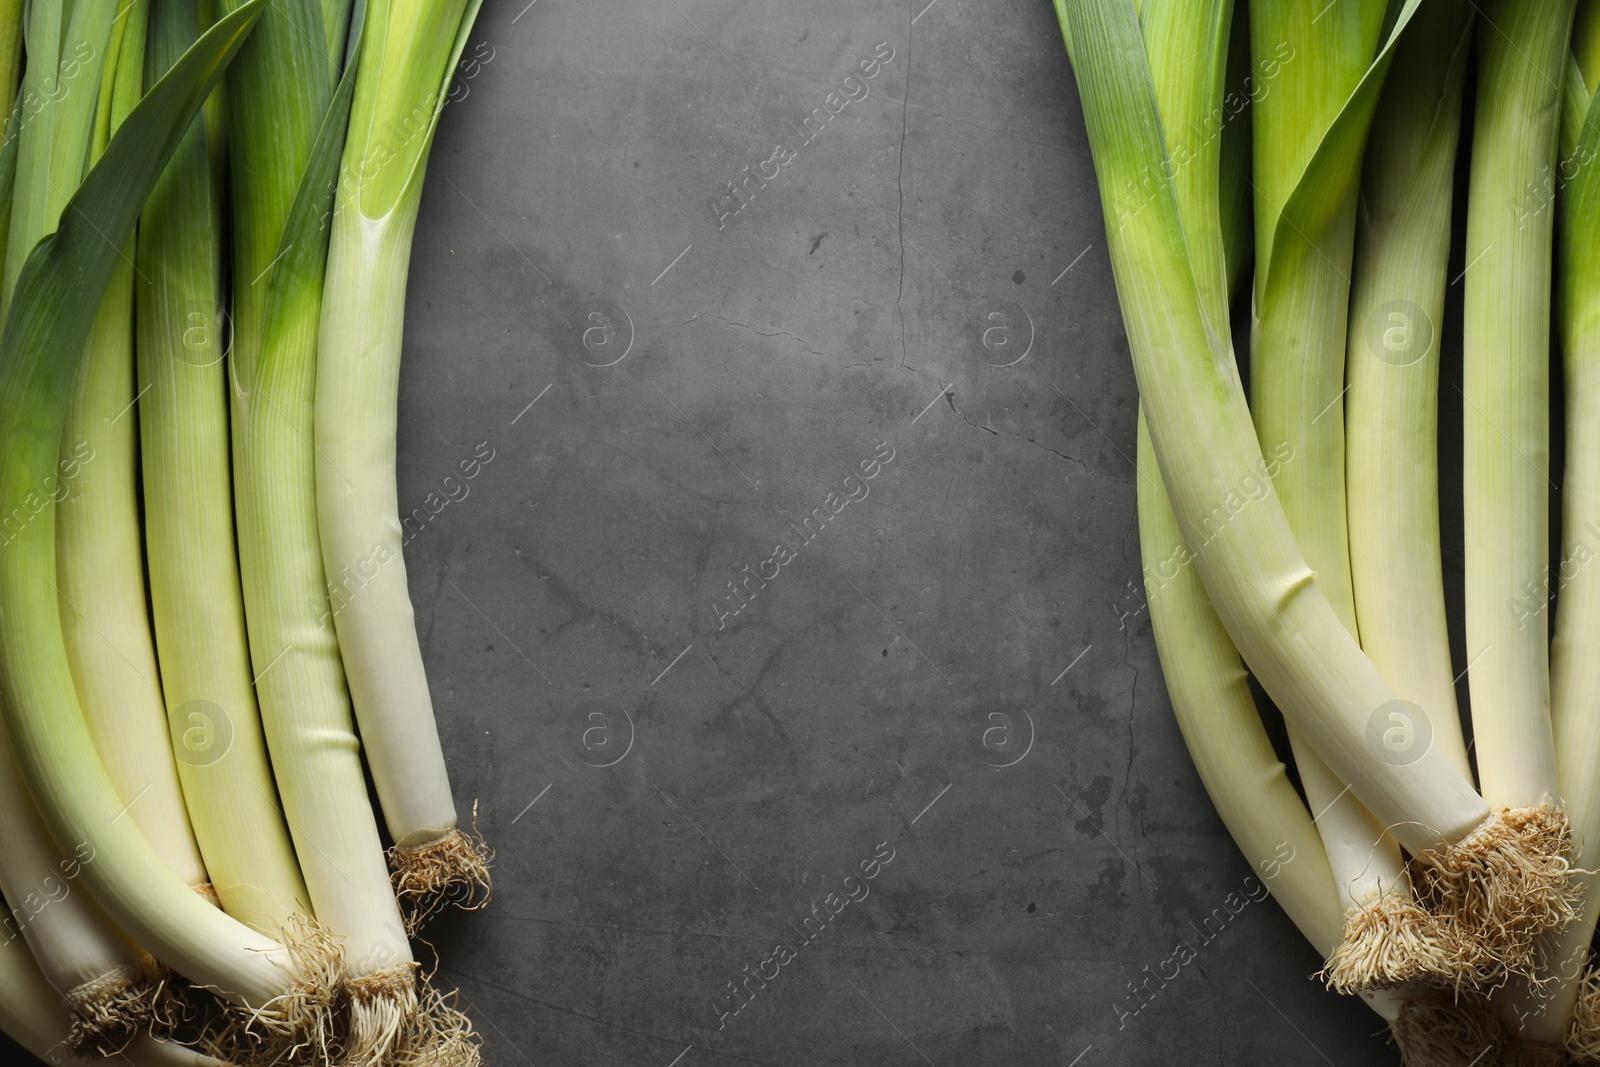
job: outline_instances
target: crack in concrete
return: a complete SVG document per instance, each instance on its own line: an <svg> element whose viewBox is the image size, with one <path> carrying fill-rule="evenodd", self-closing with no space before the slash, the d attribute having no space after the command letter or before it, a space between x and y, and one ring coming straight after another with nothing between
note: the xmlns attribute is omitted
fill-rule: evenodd
<svg viewBox="0 0 1600 1067"><path fill-rule="evenodd" d="M784 331L766 332L747 324L735 321L713 313L699 313L678 325L686 325L701 317L711 317L732 326L747 329L759 336L768 338L781 337L787 338L800 343L808 353L818 356L826 357L826 353L814 349L802 338Z"/></svg>
<svg viewBox="0 0 1600 1067"><path fill-rule="evenodd" d="M436 621L438 617L438 605L446 578L446 572L447 560L443 560L438 567L438 575L433 594L429 602L429 617L427 626L421 642L421 650L426 657L431 651L431 641Z"/></svg>
<svg viewBox="0 0 1600 1067"><path fill-rule="evenodd" d="M904 357L899 369L904 369L923 377L929 381L933 382L942 386L945 384L941 379L919 368L913 367L904 362Z"/></svg>
<svg viewBox="0 0 1600 1067"><path fill-rule="evenodd" d="M1005 436L1025 441L1044 451L1075 464L1086 474L1092 477L1103 477L1092 472L1084 461L1053 449L1040 443L1034 439L1022 434L1006 430L996 430L986 425L978 424L961 412L955 405L955 390L951 386L943 395L952 411L970 426L996 436Z"/></svg>
<svg viewBox="0 0 1600 1067"><path fill-rule="evenodd" d="M1227 1035L1234 1013L1231 998L1224 998L1222 1005L1223 1012L1222 1025L1217 1039L1216 1054L1218 1067L1226 1067L1228 1059L1224 1052L1232 1053L1233 1049L1227 1039Z"/></svg>

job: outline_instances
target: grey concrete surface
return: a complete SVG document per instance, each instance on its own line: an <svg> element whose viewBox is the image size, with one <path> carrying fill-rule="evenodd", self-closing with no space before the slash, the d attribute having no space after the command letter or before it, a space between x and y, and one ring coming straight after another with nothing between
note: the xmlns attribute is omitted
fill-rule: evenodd
<svg viewBox="0 0 1600 1067"><path fill-rule="evenodd" d="M1049 4L959 0L915 3L489 0L468 53L480 58L442 120L414 251L401 414L401 501L420 504L484 441L495 457L407 548L411 586L457 796L498 850L497 897L488 911L439 920L429 931L498 1065L1065 1065L1397 1063L1375 1014L1310 979L1319 961L1272 902L1252 903L1208 944L1194 930L1250 874L1207 802L1173 723L1141 599L1132 466L1136 402L1075 89ZM894 855L812 941L802 923L881 844ZM1184 940L1199 953L1135 1015L1132 991ZM778 171L735 216L726 182ZM777 972L736 1015L729 982ZM877 451L893 454L871 480L844 481ZM830 91L858 96L815 132ZM817 507L831 519L811 541L798 526ZM746 605L727 586L757 573Z"/></svg>

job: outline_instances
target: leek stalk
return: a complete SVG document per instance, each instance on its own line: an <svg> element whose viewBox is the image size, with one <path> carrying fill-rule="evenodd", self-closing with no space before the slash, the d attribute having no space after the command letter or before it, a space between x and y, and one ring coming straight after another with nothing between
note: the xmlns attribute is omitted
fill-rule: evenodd
<svg viewBox="0 0 1600 1067"><path fill-rule="evenodd" d="M1368 139L1361 189L1347 341L1346 456L1352 585L1362 647L1402 699L1423 710L1462 774L1469 775L1455 695L1445 608L1439 525L1437 446L1438 388L1455 161L1461 122L1463 87L1472 37L1470 11L1464 0L1435 0L1421 9L1401 45Z"/></svg>
<svg viewBox="0 0 1600 1067"><path fill-rule="evenodd" d="M1338 231L1322 242L1317 271L1330 289L1340 289L1339 268L1354 267L1349 296L1349 329L1337 330L1341 352L1325 337L1310 344L1315 360L1346 373L1347 423L1306 435L1307 449L1341 450L1346 465L1332 491L1348 497L1349 555L1332 550L1329 559L1350 561L1341 590L1350 592L1348 626L1359 626L1361 646L1399 696L1382 730L1394 759L1406 761L1417 743L1440 747L1467 780L1471 779L1454 692L1440 560L1436 455L1438 349L1449 247L1452 182L1471 27L1463 1L1435 0L1421 7L1400 37L1367 140L1358 204L1351 186L1339 185ZM1328 969L1330 984L1346 989L1411 980L1492 982L1502 980L1501 964L1530 971L1532 964L1502 955L1453 954L1449 933L1423 933L1430 924L1412 901L1390 898L1350 922L1366 925L1374 938L1409 946L1401 953L1390 948L1366 955L1353 935ZM1358 230L1359 258L1350 254Z"/></svg>
<svg viewBox="0 0 1600 1067"><path fill-rule="evenodd" d="M1558 779L1572 825L1576 866L1585 891L1580 912L1551 953L1543 988L1520 990L1512 1004L1527 1038L1552 1046L1564 1042L1577 1062L1600 1062L1600 1001L1590 994L1578 1009L1590 944L1600 912L1600 875L1593 873L1600 828L1600 662L1594 651L1600 640L1600 580L1593 565L1600 548L1595 531L1600 529L1600 250L1593 237L1600 228L1600 177L1595 173L1600 137L1600 2L1580 2L1564 86L1556 228L1557 308L1566 392L1566 462L1562 487L1561 583L1551 644L1551 715Z"/></svg>
<svg viewBox="0 0 1600 1067"><path fill-rule="evenodd" d="M254 693L234 535L220 294L222 218L213 192L204 122L195 120L145 205L138 232L138 368L151 594L171 738L190 814L217 895L227 913L272 937L296 912L313 913L279 806ZM159 0L152 15L146 81L158 80L199 32L195 0Z"/></svg>
<svg viewBox="0 0 1600 1067"><path fill-rule="evenodd" d="M144 564L139 526L136 436L140 422L133 379L133 249L131 243L118 256L113 276L95 319L75 383L58 466L65 485L58 525L59 582L81 702L99 753L136 826L184 880L209 896L208 875L192 830L173 756L145 604ZM142 94L148 5L140 0L116 19L103 77L102 104L96 116L92 154L96 159ZM107 665L95 661L102 655L115 661Z"/></svg>
<svg viewBox="0 0 1600 1067"><path fill-rule="evenodd" d="M1334 853L1322 843L1339 837L1324 824L1314 825L1273 753L1234 650L1187 561L1193 556L1178 530L1141 415L1138 458L1141 553L1168 571L1145 583L1164 673L1185 741L1224 821L1253 864L1281 865L1280 847L1311 861L1292 874L1283 900L1286 910L1324 955L1339 943L1340 894L1328 900L1322 890L1333 888L1338 869L1328 867ZM1155 97L1174 161L1173 188L1202 307L1215 330L1227 332L1229 295L1226 241L1220 186L1220 140L1209 124L1220 111L1233 7L1232 3L1146 0L1139 13ZM1334 821L1359 804L1331 804L1344 791L1312 751L1296 749L1304 780L1314 779L1322 788L1307 790L1312 806ZM1193 39L1196 26L1204 28L1199 48Z"/></svg>
<svg viewBox="0 0 1600 1067"><path fill-rule="evenodd" d="M367 5L361 64L333 218L320 332L315 414L318 522L334 621L360 732L394 848L390 860L397 888L415 922L438 904L444 889L463 885L488 891L488 867L478 845L459 829L407 590L396 489L395 458L398 389L407 269L426 162L449 80L478 10L479 0L381 0Z"/></svg>
<svg viewBox="0 0 1600 1067"><path fill-rule="evenodd" d="M1384 0L1340 0L1330 5L1308 1L1251 5L1252 54L1257 68L1275 70L1274 83L1254 108L1253 165L1257 259L1251 343L1252 412L1264 453L1283 458L1273 474L1274 486L1305 559L1346 630L1358 637L1348 555L1344 473L1344 340L1359 164L1368 124L1393 51L1383 45ZM1291 728L1291 745L1349 914L1345 956L1367 959L1366 938L1387 936L1385 912L1416 913L1396 841L1318 757L1298 731ZM1330 968L1330 983L1354 988L1370 984L1367 974L1352 979L1342 962Z"/></svg>
<svg viewBox="0 0 1600 1067"><path fill-rule="evenodd" d="M1494 806L1526 807L1555 804L1560 800L1550 714L1548 617L1544 610L1549 564L1549 390L1553 174L1574 0L1500 0L1484 4L1484 21L1496 30L1478 35L1479 73L1468 206L1463 337L1463 399L1466 628L1472 717L1482 795Z"/></svg>

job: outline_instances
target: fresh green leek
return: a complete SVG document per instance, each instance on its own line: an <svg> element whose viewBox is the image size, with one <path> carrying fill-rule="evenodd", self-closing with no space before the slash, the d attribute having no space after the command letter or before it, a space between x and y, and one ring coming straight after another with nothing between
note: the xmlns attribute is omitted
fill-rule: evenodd
<svg viewBox="0 0 1600 1067"><path fill-rule="evenodd" d="M1305 450L1342 449L1348 475L1349 579L1339 587L1353 593L1347 626L1359 617L1361 645L1400 698L1383 727L1398 739L1440 747L1467 780L1471 780L1454 694L1440 560L1436 456L1438 326L1442 324L1455 150L1459 134L1462 90L1471 37L1467 6L1459 0L1429 0L1402 33L1368 140L1358 215L1352 218L1341 208L1337 225L1357 224L1361 254L1352 262L1349 230L1341 229L1312 263L1330 290L1340 288L1334 268L1354 266L1348 329L1337 332L1348 351L1348 427L1329 412L1327 433L1305 433ZM1404 954L1361 955L1354 941L1329 968L1330 982L1347 987L1409 979L1459 980L1467 961L1448 957L1439 937L1425 937ZM1380 935L1396 926L1396 915L1417 918L1417 906L1409 900L1384 900L1383 913L1351 917ZM1336 371L1343 355L1323 337L1307 347ZM1337 562L1343 549L1330 549L1329 558ZM1394 758L1410 758L1400 744ZM1345 493L1327 484L1317 491Z"/></svg>
<svg viewBox="0 0 1600 1067"><path fill-rule="evenodd" d="M1478 34L1478 86L1468 198L1463 336L1463 402L1466 632L1471 713L1483 796L1496 806L1528 807L1560 803L1550 714L1549 623L1545 609L1549 567L1548 507L1550 482L1549 391L1553 177L1574 0L1493 0L1483 5L1483 21L1495 31Z"/></svg>
<svg viewBox="0 0 1600 1067"><path fill-rule="evenodd" d="M1594 237L1600 230L1600 94L1600 2L1580 2L1564 86L1556 225L1557 313L1566 391L1566 462L1563 476L1559 589L1551 648L1551 715L1558 778L1572 827L1576 866L1585 891L1581 911L1551 953L1542 989L1521 991L1513 1003L1528 1038L1549 1045L1565 1043L1577 1062L1600 1062L1600 1020L1591 1001L1585 1014L1574 1018L1600 905L1595 842L1600 841L1600 660L1600 575L1595 574L1600 526L1600 248Z"/></svg>
<svg viewBox="0 0 1600 1067"><path fill-rule="evenodd" d="M85 863L97 858L90 845L76 845L65 856L44 826L21 779L11 747L0 732L0 887L12 909L2 924L6 942L0 945L0 961L32 953L53 989L54 1015L65 1007L69 1024L65 1031L70 1048L109 1054L150 1023L153 962L116 927L76 882ZM28 948L12 943L19 934Z"/></svg>
<svg viewBox="0 0 1600 1067"><path fill-rule="evenodd" d="M1375 101L1388 69L1399 27L1384 37L1385 0L1299 1L1251 6L1252 57L1263 74L1269 66L1277 75L1254 109L1253 167L1257 256L1251 363L1252 410L1263 452L1281 459L1273 475L1274 487L1315 579L1347 630L1357 636L1347 540L1343 415L1345 327L1361 152ZM1295 730L1290 733L1295 757L1347 908L1351 909L1348 950L1365 959L1358 935L1383 936L1368 909L1415 911L1396 842L1361 804L1344 795L1344 787ZM1338 965L1329 972L1334 984L1366 985L1366 975L1352 979ZM1445 751L1463 751L1458 737L1451 747L1447 730L1439 729ZM1466 774L1464 753L1456 768Z"/></svg>
<svg viewBox="0 0 1600 1067"><path fill-rule="evenodd" d="M99 753L136 826L186 882L207 893L208 876L191 827L169 741L166 716L147 615L138 501L136 444L139 421L133 377L133 267L131 245L118 255L112 279L95 319L73 387L59 466L67 485L58 516L58 572L68 644L84 712ZM96 158L142 94L147 4L132 3L114 24L93 135L92 156Z"/></svg>
<svg viewBox="0 0 1600 1067"><path fill-rule="evenodd" d="M60 460L62 478L71 473L57 511L57 579L66 644L80 700L98 748L133 820L185 880L198 887L207 880L177 785L148 614L138 510L136 393L132 372L132 272L125 250L116 257L112 281L95 317L69 400ZM115 1L79 5L61 37L66 55L93 53L70 81L62 74L60 100L45 107L19 137L19 171L8 255L22 256L50 228L96 153L139 95L140 84L126 75L138 72L144 36L144 7L136 5L118 20ZM61 138L85 138L75 155L69 145L32 147L30 136L54 129ZM29 41L57 30L41 3L32 9ZM49 170L30 173L20 167L30 157ZM42 211L23 218L17 208L42 203ZM122 37L133 36L131 55L121 53ZM49 92L48 82L28 91ZM112 67L112 52L123 60ZM62 111L55 127L48 120Z"/></svg>
<svg viewBox="0 0 1600 1067"><path fill-rule="evenodd" d="M1287 841L1296 857L1314 852L1314 862L1297 873L1317 903L1331 903L1336 922L1349 878L1374 869L1369 857L1382 832L1310 748L1297 743L1295 753L1309 801L1320 817L1315 825L1297 797L1291 805L1275 783L1289 784L1265 734L1234 651L1189 564L1192 554L1180 534L1141 418L1139 505L1142 553L1160 569L1146 585L1159 647L1171 648L1162 663L1185 739L1224 819L1256 862ZM1220 184L1221 130L1213 128L1221 104L1232 19L1232 3L1147 0L1140 8L1140 21L1156 99L1173 163L1172 184L1202 308L1218 334L1227 333L1229 300L1227 238ZM1313 918L1302 901L1292 900L1304 915L1309 939L1326 955L1341 940L1336 931L1329 933L1320 908ZM1341 887L1333 902L1321 901L1322 869L1332 862L1329 884ZM1264 781L1268 792L1278 791L1277 806L1262 805L1256 792ZM1296 835L1302 830L1321 830L1321 843L1314 849ZM1399 857L1383 873L1397 876ZM1353 815L1359 829L1349 832Z"/></svg>
<svg viewBox="0 0 1600 1067"><path fill-rule="evenodd" d="M217 895L228 914L271 936L311 905L279 806L254 693L234 535L221 294L221 206L214 200L204 123L195 120L144 207L138 237L138 382L151 599L172 743L195 832ZM157 81L200 32L195 0L158 0L151 16L146 81ZM131 375L101 374L131 389Z"/></svg>
<svg viewBox="0 0 1600 1067"><path fill-rule="evenodd" d="M1142 8L1141 16L1156 96L1168 138L1168 150L1175 165L1172 178L1181 217L1189 221L1184 230L1206 314L1221 332L1228 328L1226 247L1228 230L1223 213L1232 201L1217 190L1220 167L1215 155L1216 132L1206 120L1221 113L1203 96L1198 100L1175 97L1165 84L1197 54L1193 47L1193 24L1212 25L1212 20L1192 16L1159 18L1167 7ZM1303 785L1342 906L1356 918L1346 936L1378 935L1383 931L1359 920L1361 912L1389 894L1415 918L1420 913L1412 901L1396 843L1294 729L1289 736ZM1203 609L1169 616L1168 626L1187 626L1196 642L1200 633L1222 628L1206 603ZM1295 82L1285 69L1296 53L1279 48L1258 63L1260 78ZM1181 541L1156 557L1166 563L1186 563L1192 553ZM1215 45L1197 51L1220 63L1222 49ZM1338 937L1316 941L1326 955L1342 940ZM1171 505L1152 500L1144 510L1157 514ZM1232 258L1237 259L1249 242L1236 240ZM1227 217L1237 224L1241 217L1235 207ZM1198 149L1192 144L1197 134L1202 141ZM1185 735L1202 735L1198 727ZM1220 72L1212 71L1212 85Z"/></svg>
<svg viewBox="0 0 1600 1067"><path fill-rule="evenodd" d="M1323 958L1332 953L1342 940L1346 896L1336 881L1323 841L1363 843L1344 828L1319 827L1294 791L1262 725L1236 650L1206 597L1160 477L1148 431L1141 412L1138 453L1141 548L1147 562L1145 583L1163 671L1185 742L1218 811L1240 848L1268 881L1275 897ZM1218 29L1226 8L1152 0L1139 11L1155 90L1174 159L1173 183L1206 313L1226 330L1228 296L1245 274L1239 263L1249 259L1247 199L1218 190L1219 177L1231 171L1242 191L1244 171L1227 158L1248 160L1248 139L1215 128L1225 112L1211 105L1214 86L1216 73L1203 57L1220 51L1220 34L1196 51L1190 39L1194 24ZM1409 1002L1381 992L1365 994L1368 1004L1400 1032ZM1314 753L1302 751L1303 768L1322 775L1325 795L1337 803L1343 791ZM1247 53L1245 34L1234 32L1235 45ZM1230 58L1229 83L1241 80ZM1232 20L1236 31L1246 27L1242 15ZM1344 808L1365 814L1358 804L1348 800ZM1334 809L1324 798L1323 817ZM1347 867L1354 848L1344 849Z"/></svg>
<svg viewBox="0 0 1600 1067"><path fill-rule="evenodd" d="M397 403L407 271L426 162L449 79L479 6L479 0L381 0L367 5L361 65L335 206L320 329L315 414L318 520L332 613L361 735L394 848L391 858L398 890L416 914L436 905L441 891L455 884L488 888L487 866L475 843L460 831L413 619L402 552L395 465Z"/></svg>
<svg viewBox="0 0 1600 1067"><path fill-rule="evenodd" d="M1347 340L1346 457L1352 582L1362 647L1402 698L1426 712L1435 735L1465 776L1469 773L1456 702L1445 611L1439 527L1437 444L1438 387L1455 160L1461 122L1463 88L1472 38L1470 12L1465 0L1429 0L1401 42L1367 143L1361 189Z"/></svg>

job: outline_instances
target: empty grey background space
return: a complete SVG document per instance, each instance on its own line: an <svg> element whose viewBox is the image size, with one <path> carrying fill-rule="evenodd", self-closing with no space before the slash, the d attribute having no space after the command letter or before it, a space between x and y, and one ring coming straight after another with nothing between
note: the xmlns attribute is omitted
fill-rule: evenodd
<svg viewBox="0 0 1600 1067"><path fill-rule="evenodd" d="M400 404L399 493L403 510L440 508L406 546L405 564L457 799L497 849L496 898L486 911L442 917L427 928L496 1065L1055 1065L1398 1063L1376 1015L1311 979L1320 961L1273 903L1250 903L1208 944L1194 929L1251 875L1211 808L1173 722L1141 596L1133 463L1137 404L1077 95L1050 5L976 0L851 3L840 0L488 0L433 152L412 262ZM895 857L811 944L796 928L883 841ZM972 326L1003 300L1031 319L1032 346L1015 366L977 344ZM808 144L794 130L882 41L894 56ZM793 529L883 443L894 458L808 543ZM715 201L783 141L796 157L719 230ZM727 983L759 969L780 941L797 953L737 1016ZM1181 939L1199 951L1138 1015L1129 988L1163 965ZM763 568L781 539L796 552L736 616L727 583ZM468 481L459 472L486 441L493 457Z"/></svg>

